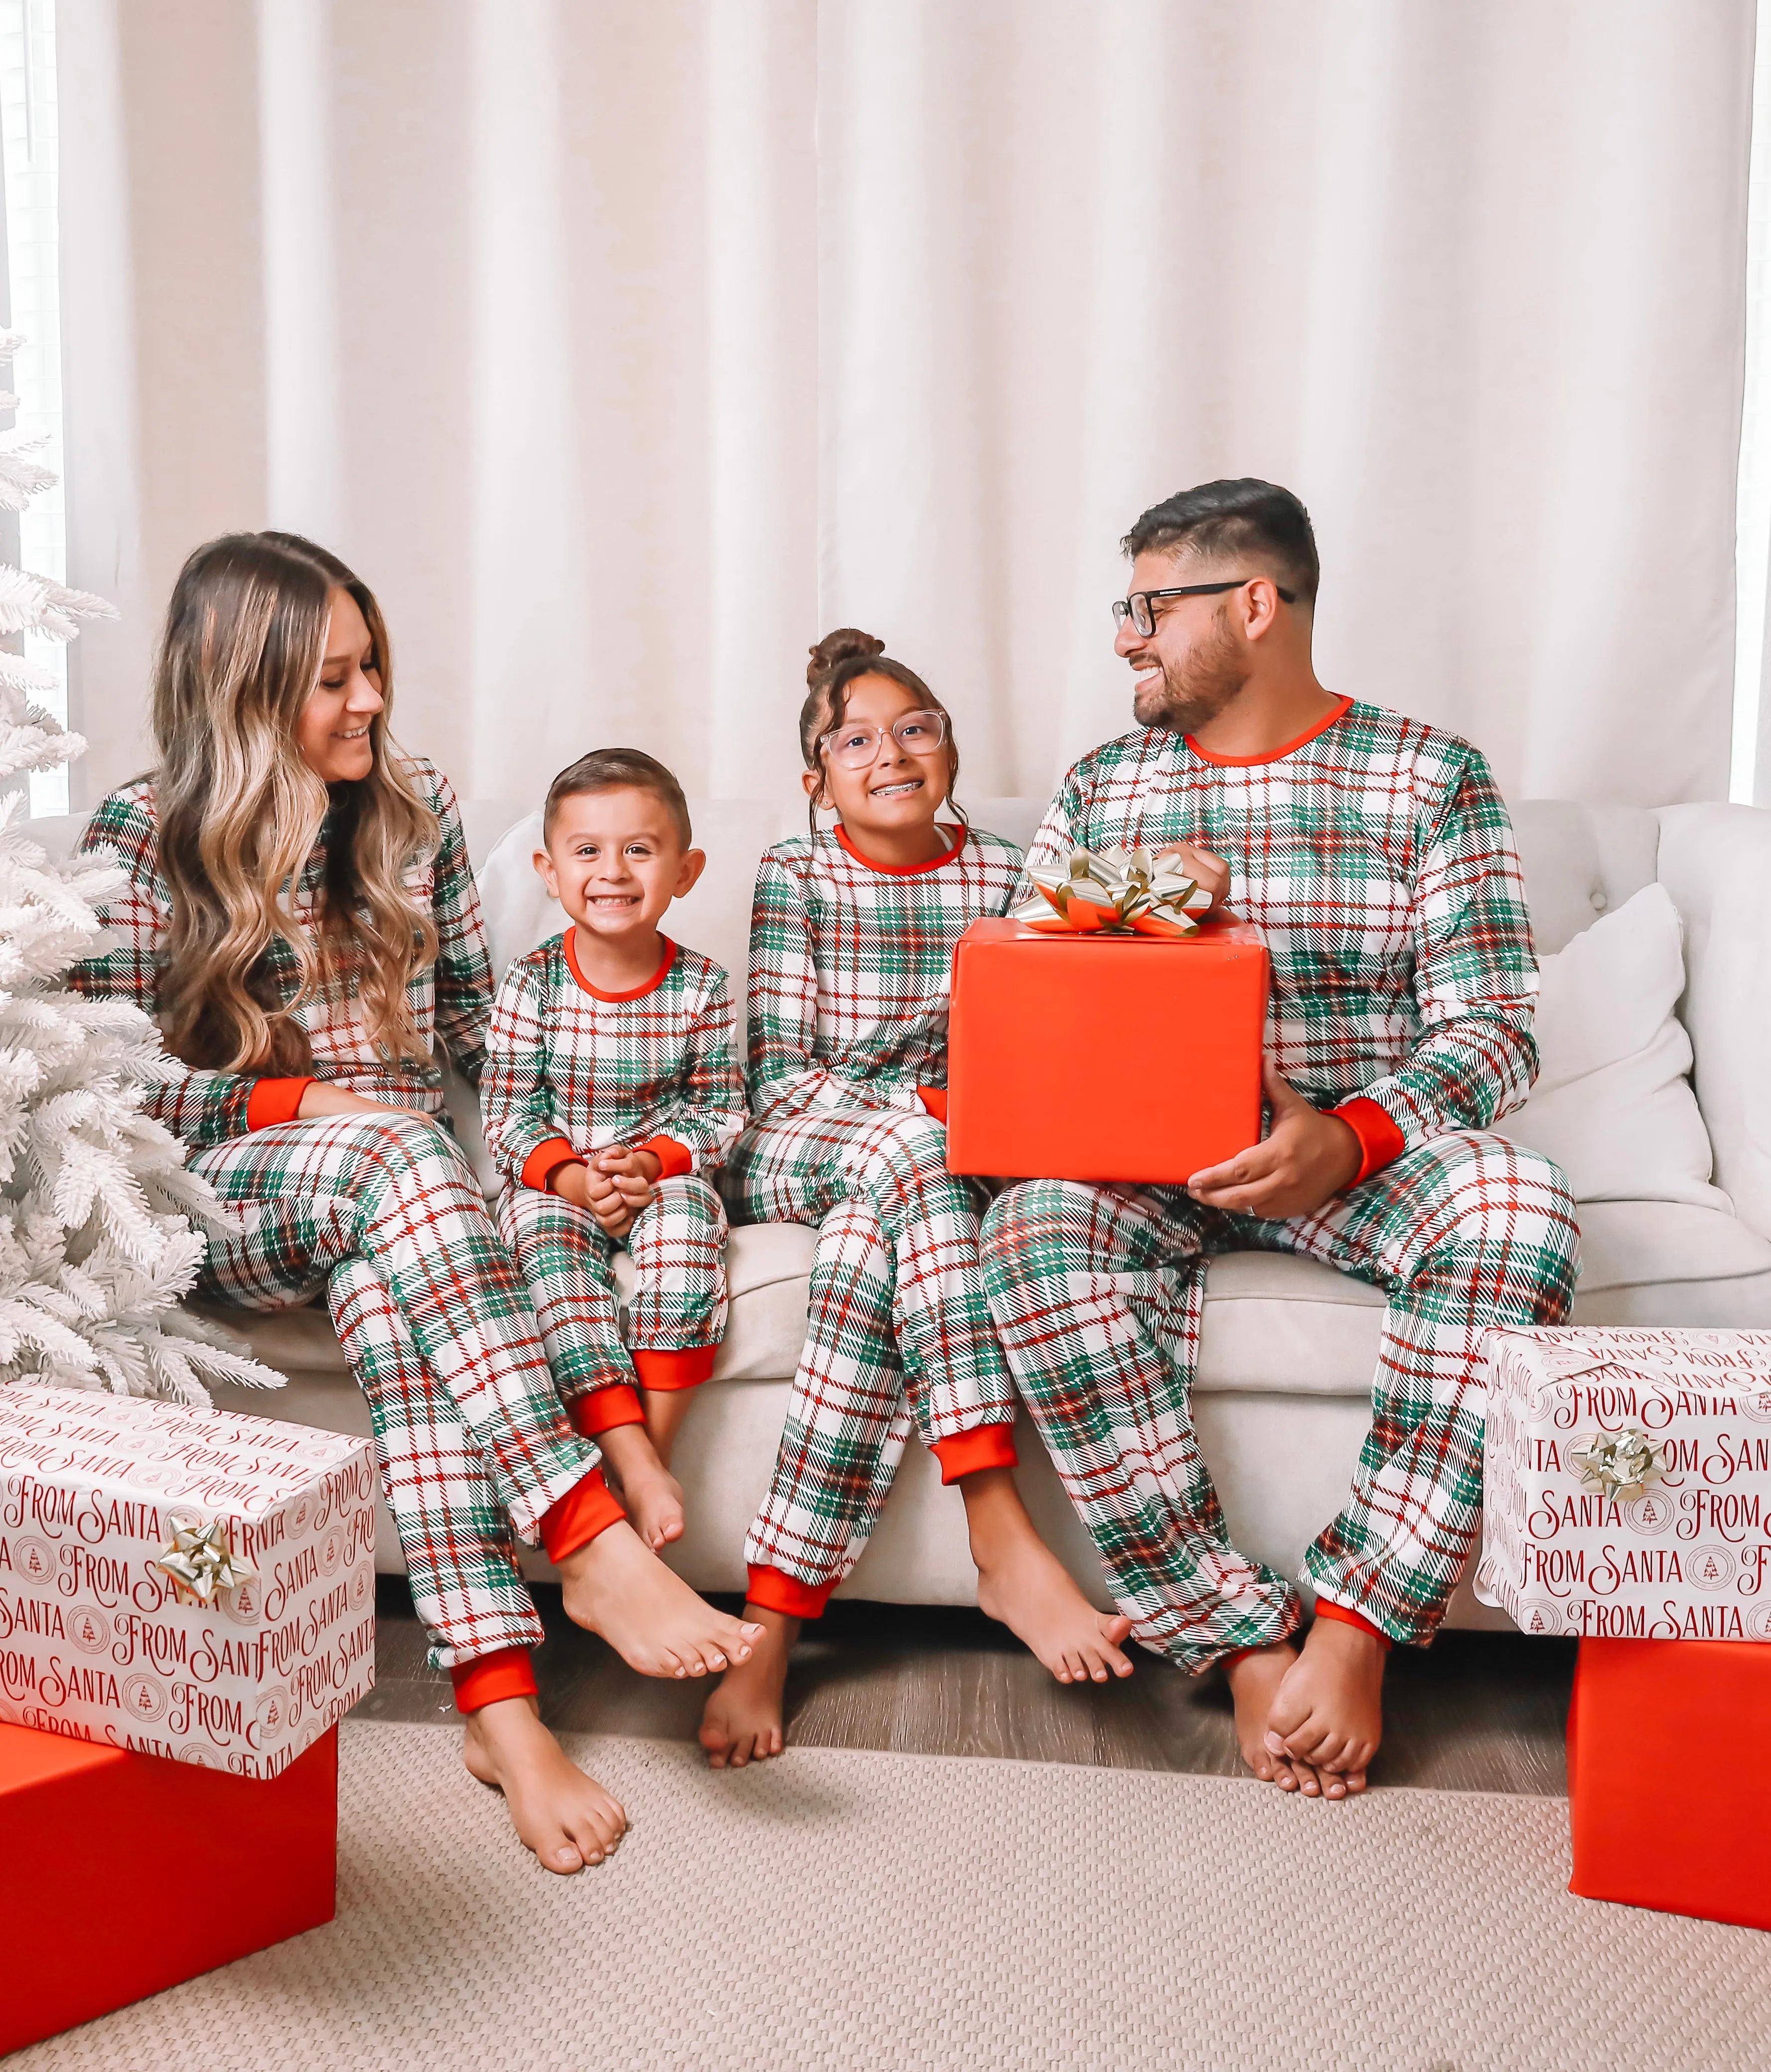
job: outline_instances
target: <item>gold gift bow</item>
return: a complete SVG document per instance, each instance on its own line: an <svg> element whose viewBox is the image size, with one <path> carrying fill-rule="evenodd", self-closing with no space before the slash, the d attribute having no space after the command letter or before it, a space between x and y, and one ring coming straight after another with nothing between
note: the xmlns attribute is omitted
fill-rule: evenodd
<svg viewBox="0 0 1771 2072"><path fill-rule="evenodd" d="M171 1578L181 1597L187 1593L204 1606L211 1603L218 1592L255 1579L257 1572L232 1553L228 1541L224 1521L218 1516L205 1524L175 1525L173 1542L163 1549L154 1564Z"/></svg>
<svg viewBox="0 0 1771 2072"><path fill-rule="evenodd" d="M1075 848L1066 870L1031 865L1027 870L1040 895L1013 909L1009 917L1042 932L1135 933L1171 939L1185 939L1198 933L1200 919L1211 905L1211 895L1171 864L1155 859L1148 849L1116 848L1097 852Z"/></svg>
<svg viewBox="0 0 1771 2072"><path fill-rule="evenodd" d="M1580 1470L1584 1483L1611 1497L1629 1498L1641 1495L1650 1484L1662 1478L1667 1470L1664 1455L1646 1433L1637 1428L1625 1426L1615 1433L1600 1431L1570 1449L1568 1458Z"/></svg>

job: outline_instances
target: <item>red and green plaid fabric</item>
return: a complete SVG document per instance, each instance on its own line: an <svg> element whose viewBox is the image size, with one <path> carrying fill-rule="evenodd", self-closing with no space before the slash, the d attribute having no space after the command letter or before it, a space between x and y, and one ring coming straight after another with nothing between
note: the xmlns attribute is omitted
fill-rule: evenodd
<svg viewBox="0 0 1771 2072"><path fill-rule="evenodd" d="M190 1162L243 1221L240 1234L212 1240L199 1293L245 1309L275 1310L328 1293L347 1356L376 1420L384 1484L409 1562L434 1585L445 1666L535 1638L512 1607L526 1601L508 1564L511 1531L536 1542L542 1515L598 1463L598 1449L572 1431L555 1388L525 1289L491 1221L476 1178L456 1141L425 1117L389 1111L388 1116L345 1116L277 1124L199 1151ZM374 1285L354 1268L366 1262Z"/></svg>
<svg viewBox="0 0 1771 2072"><path fill-rule="evenodd" d="M1373 1392L1373 1416L1346 1504L1308 1551L1304 1572L1319 1593L1364 1617L1398 1642L1430 1639L1479 1531L1485 1389L1480 1347L1490 1327L1563 1322L1572 1299L1579 1248L1574 1210L1559 1169L1543 1156L1489 1133L1465 1131L1418 1144L1312 1215L1280 1223L1202 1207L1179 1189L1033 1181L1009 1188L985 1216L982 1251L988 1299L1013 1373L1103 1562L1114 1597L1143 1642L1195 1671L1222 1655L1282 1638L1300 1618L1298 1595L1284 1577L1235 1549L1195 1441L1190 1406L1208 1257L1231 1250L1265 1249L1310 1257L1376 1285L1389 1297Z"/></svg>
<svg viewBox="0 0 1771 2072"><path fill-rule="evenodd" d="M314 1075L371 1099L438 1114L444 1109L441 1070L431 1038L439 1035L464 1076L478 1084L493 986L480 910L456 801L447 779L425 758L407 757L405 766L439 820L442 842L434 857L415 858L405 878L414 898L432 913L440 943L435 964L416 975L407 990L414 1026L431 1047L424 1057L390 1060L381 1054L355 1003L360 972L347 959L335 964L317 993L298 1005L299 965L286 944L276 941L266 954L267 967L311 1044ZM80 841L80 852L113 851L128 874L129 889L97 911L117 947L74 966L68 983L91 997L128 999L157 1019L160 960L171 912L170 894L158 870L157 817L151 776L113 791L93 814ZM146 1108L188 1145L209 1145L244 1133L253 1075L193 1070L168 1057L162 1081L150 1092ZM325 871L329 824L323 828L288 898L294 920L308 930Z"/></svg>
<svg viewBox="0 0 1771 2072"><path fill-rule="evenodd" d="M677 1174L660 1180L651 1200L619 1241L610 1236L588 1211L557 1195L529 1188L506 1186L497 1206L499 1227L517 1264L530 1297L557 1387L567 1403L602 1388L637 1385L629 1348L675 1351L719 1344L724 1338L727 1314L725 1209L710 1182L695 1174ZM632 1296L624 1305L617 1294L614 1255L623 1246L630 1255L635 1277Z"/></svg>
<svg viewBox="0 0 1771 2072"><path fill-rule="evenodd" d="M906 871L886 871L860 858L833 832L782 841L764 853L757 878L750 933L749 1093L755 1116L784 1116L816 1106L915 1107L917 1086L945 1087L951 953L959 935L975 919L1004 914L1013 902L1022 858L1017 848L998 837L972 828L937 865Z"/></svg>
<svg viewBox="0 0 1771 2072"><path fill-rule="evenodd" d="M1362 1095L1383 1107L1410 1144L1451 1129L1484 1128L1525 1099L1537 1067L1531 1030L1538 976L1525 894L1508 814L1482 756L1463 741L1387 710L1354 702L1327 727L1287 754L1247 766L1211 762L1172 731L1129 733L1087 755L1070 771L1029 853L1029 862L1056 863L1075 845L1095 849L1187 841L1210 849L1230 865L1230 906L1261 929L1272 961L1273 995L1267 1048L1280 1072L1324 1109Z"/></svg>
<svg viewBox="0 0 1771 2072"><path fill-rule="evenodd" d="M666 1135L688 1149L704 1175L717 1167L744 1123L744 1094L735 1053L735 1017L722 968L692 950L672 945L663 975L647 988L623 997L593 993L577 978L563 934L511 964L498 990L487 1036L487 1060L481 1089L485 1141L507 1184L518 1185L530 1156L549 1139L564 1137L581 1153Z"/></svg>

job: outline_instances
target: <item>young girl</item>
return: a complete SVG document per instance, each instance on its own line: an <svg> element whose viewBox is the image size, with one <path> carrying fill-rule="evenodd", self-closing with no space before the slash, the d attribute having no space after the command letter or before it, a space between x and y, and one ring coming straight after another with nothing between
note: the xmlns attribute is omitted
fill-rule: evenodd
<svg viewBox="0 0 1771 2072"><path fill-rule="evenodd" d="M446 779L390 742L388 640L373 595L337 558L291 535L224 536L192 553L173 593L153 689L158 767L103 802L81 845L117 853L130 882L102 915L118 947L77 967L71 981L89 995L129 998L161 1022L171 1056L146 1106L190 1148L190 1163L241 1217L238 1235L212 1241L199 1292L249 1309L281 1309L325 1293L343 1350L372 1411L383 1479L437 1666L450 1669L472 1774L503 1790L519 1835L548 1869L566 1873L604 1859L627 1827L622 1808L573 1765L540 1721L528 1653L543 1631L516 1564L516 1537L544 1543L561 1570L565 1610L647 1674L696 1675L745 1658L750 1636L691 1593L634 1534L601 1478L597 1448L572 1430L554 1389L528 1305L464 1154L444 1127L436 1034L475 1082L483 1061L491 976L457 807Z"/></svg>
<svg viewBox="0 0 1771 2072"><path fill-rule="evenodd" d="M870 635L844 629L814 648L799 726L812 832L766 852L759 870L750 939L749 1091L754 1120L730 1153L724 1182L737 1221L792 1220L820 1225L807 1337L770 1490L747 1538L749 1618L764 1634L748 1662L729 1671L707 1705L700 1739L717 1768L779 1753L787 1656L803 1618L816 1617L863 1552L913 1424L965 1498L982 1608L1014 1630L1062 1681L1128 1674L1127 1619L1097 1614L1033 1531L1013 1482L1015 1393L984 1302L979 1270L977 1197L946 1170L944 1114L949 975L954 944L971 921L1007 911L1020 876L1021 852L996 836L936 822L959 768L948 713L924 683ZM836 808L834 831L818 831L821 806Z"/></svg>

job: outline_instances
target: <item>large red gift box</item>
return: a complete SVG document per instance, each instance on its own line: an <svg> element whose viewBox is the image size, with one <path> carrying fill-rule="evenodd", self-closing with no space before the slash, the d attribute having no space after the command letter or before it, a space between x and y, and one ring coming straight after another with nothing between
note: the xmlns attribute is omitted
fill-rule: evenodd
<svg viewBox="0 0 1771 2072"><path fill-rule="evenodd" d="M955 1173L1000 1176L1177 1183L1255 1145L1261 1133L1263 1045L1270 980L1268 954L1257 930L1245 923L1207 924L1185 941L1132 935L1042 933L1008 919L976 922L962 935L955 952L948 1064L947 1165Z"/></svg>
<svg viewBox="0 0 1771 2072"><path fill-rule="evenodd" d="M1757 1928L1771 1930L1771 1799L1751 1774L1753 1753L1771 1741L1771 1647L1750 1642L1586 1638L1581 1640L1567 1738L1574 1864L1570 1889L1578 1895Z"/></svg>
<svg viewBox="0 0 1771 2072"><path fill-rule="evenodd" d="M272 1780L263 1781L46 1732L0 1724L0 1948L5 1954L0 1994L0 2056L332 1919L335 1912L338 1730L331 1729Z"/></svg>

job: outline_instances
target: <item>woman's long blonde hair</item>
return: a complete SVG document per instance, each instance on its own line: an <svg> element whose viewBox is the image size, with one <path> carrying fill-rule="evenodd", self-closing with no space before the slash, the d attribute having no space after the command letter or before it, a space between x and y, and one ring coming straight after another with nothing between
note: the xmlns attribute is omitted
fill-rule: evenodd
<svg viewBox="0 0 1771 2072"><path fill-rule="evenodd" d="M355 975L360 1011L389 1059L424 1054L407 999L408 982L438 955L435 924L405 887L404 874L438 849L441 831L388 740L392 664L385 626L372 592L337 557L296 535L264 532L228 535L197 549L185 563L173 592L154 680L154 724L160 758L155 783L160 868L172 902L158 987L166 1047L192 1066L294 1075L311 1064L309 1040L287 1005L273 962L280 944L299 968L298 1003L310 998L335 966ZM302 761L296 733L301 714L321 675L334 590L347 590L360 608L372 640L384 704L372 723L372 768L363 780L329 786ZM290 897L330 811L327 866L313 939L294 921Z"/></svg>

